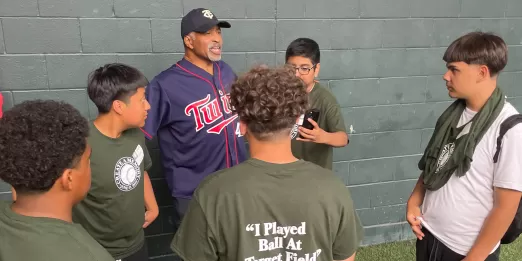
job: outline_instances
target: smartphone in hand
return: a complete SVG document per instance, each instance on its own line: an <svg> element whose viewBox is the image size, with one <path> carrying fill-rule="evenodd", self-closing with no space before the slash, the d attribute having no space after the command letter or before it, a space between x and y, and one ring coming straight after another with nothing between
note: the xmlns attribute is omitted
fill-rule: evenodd
<svg viewBox="0 0 522 261"><path fill-rule="evenodd" d="M307 120L310 118L316 122L317 122L320 114L320 111L317 109L309 109L311 110L307 110L303 118L302 125L301 125L303 128L310 129L310 130L314 128L313 125ZM300 138L305 138L300 135L299 134Z"/></svg>

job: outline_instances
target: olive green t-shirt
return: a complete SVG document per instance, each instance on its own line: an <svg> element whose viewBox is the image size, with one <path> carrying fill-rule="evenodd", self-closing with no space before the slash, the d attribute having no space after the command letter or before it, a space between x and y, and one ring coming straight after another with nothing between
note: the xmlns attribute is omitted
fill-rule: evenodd
<svg viewBox="0 0 522 261"><path fill-rule="evenodd" d="M319 118L317 122L319 127L325 131L331 133L340 132L338 131L346 132L346 128L339 104L331 92L318 83L316 83L309 95L309 103L310 109L319 109L320 113ZM314 163L320 166L331 170L333 161L333 147L329 145L310 142L302 142L295 139L299 136L297 130L298 125L296 125L292 131L292 152L295 157Z"/></svg>
<svg viewBox="0 0 522 261"><path fill-rule="evenodd" d="M67 222L59 219L40 217L31 217L20 215L12 211L9 203L0 201L0 261L28 260L49 261L114 261L113 257L83 229L80 225Z"/></svg>
<svg viewBox="0 0 522 261"><path fill-rule="evenodd" d="M254 159L250 159L232 168L219 171L205 179L196 190L183 221L170 246L182 259L187 261L198 260L248 261L265 260L283 261L288 260L343 260L351 256L359 246L363 236L363 230L354 208L349 189L332 172L309 162L301 160L287 164L273 164Z"/></svg>
<svg viewBox="0 0 522 261"><path fill-rule="evenodd" d="M91 187L86 198L73 209L73 221L82 225L89 233L93 237L112 254L115 259L122 259L137 252L144 245L144 232L143 228L145 212L144 199L144 171L152 166L145 142L144 134L138 129L128 129L118 138L114 139L104 135L91 123L88 141L92 149L90 162L92 175Z"/></svg>

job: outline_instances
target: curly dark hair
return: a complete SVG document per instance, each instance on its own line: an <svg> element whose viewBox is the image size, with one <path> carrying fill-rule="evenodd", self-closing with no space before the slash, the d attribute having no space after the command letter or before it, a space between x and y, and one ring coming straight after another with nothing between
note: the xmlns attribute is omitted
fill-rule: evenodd
<svg viewBox="0 0 522 261"><path fill-rule="evenodd" d="M241 77L232 85L230 97L232 107L238 115L240 120L246 124L250 133L260 140L267 139L282 131L290 131L295 124L298 117L306 111L308 104L308 97L304 83L300 78L296 77L294 69L288 66L273 68L269 68L265 66L260 66L252 69Z"/></svg>
<svg viewBox="0 0 522 261"><path fill-rule="evenodd" d="M48 191L62 174L65 169L75 167L78 163L86 148L89 131L87 120L71 105L63 102L48 100L34 100L21 103L8 110L0 120L0 178L12 186L18 194L31 193L40 193Z"/></svg>

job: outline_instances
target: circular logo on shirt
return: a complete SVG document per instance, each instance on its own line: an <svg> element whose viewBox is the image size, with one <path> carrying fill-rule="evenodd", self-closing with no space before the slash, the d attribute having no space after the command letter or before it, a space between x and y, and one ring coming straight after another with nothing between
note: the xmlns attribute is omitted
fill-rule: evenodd
<svg viewBox="0 0 522 261"><path fill-rule="evenodd" d="M114 173L115 184L120 190L125 192L133 190L139 184L141 177L141 172L139 166L134 158L130 157L123 157L116 163Z"/></svg>
<svg viewBox="0 0 522 261"><path fill-rule="evenodd" d="M453 143L449 143L444 146L441 154L439 157L437 164L436 173L438 173L446 164L450 158L454 150L455 146L455 144Z"/></svg>

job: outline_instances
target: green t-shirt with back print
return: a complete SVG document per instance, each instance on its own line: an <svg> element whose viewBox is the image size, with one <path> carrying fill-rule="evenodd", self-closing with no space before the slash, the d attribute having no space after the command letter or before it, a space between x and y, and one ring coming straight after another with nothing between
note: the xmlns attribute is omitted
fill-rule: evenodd
<svg viewBox="0 0 522 261"><path fill-rule="evenodd" d="M11 210L10 203L0 201L0 261L30 260L47 261L114 261L114 258L79 225L53 218L24 216L16 213Z"/></svg>
<svg viewBox="0 0 522 261"><path fill-rule="evenodd" d="M340 132L338 131L346 132L345 122L342 115L340 106L335 98L329 90L317 83L316 83L309 95L309 103L310 109L319 109L320 113L317 123L320 128L327 132L331 133ZM333 163L333 147L329 145L310 142L306 142L295 140L299 136L296 128L298 127L297 123L292 132L292 152L295 157L314 163L320 166L331 170Z"/></svg>
<svg viewBox="0 0 522 261"><path fill-rule="evenodd" d="M171 248L184 260L201 260L246 261L269 260L277 261L320 260L343 260L354 254L363 237L363 229L354 208L349 189L331 171L302 160L287 164L273 164L254 159L249 159L241 164L229 169L219 171L205 179L198 187L180 227L171 244Z"/></svg>
<svg viewBox="0 0 522 261"><path fill-rule="evenodd" d="M89 233L95 239L112 254L115 259L122 259L137 252L143 245L145 240L143 227L145 214L144 191L144 171L148 170L152 164L145 142L144 134L138 129L130 129L123 132L119 138L114 139L104 135L91 123L88 141L92 149L90 162L91 166L91 187L85 199L73 209L73 221L82 225Z"/></svg>

